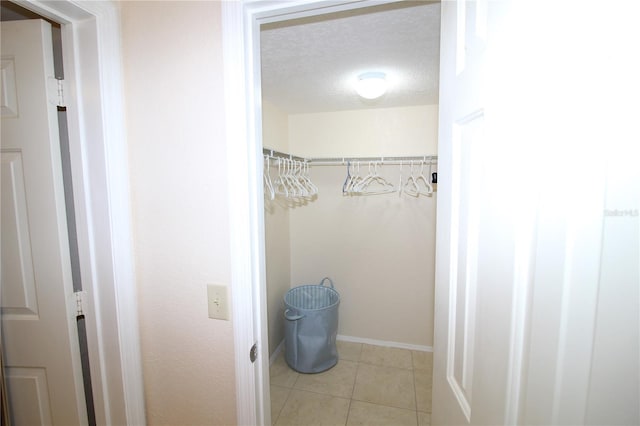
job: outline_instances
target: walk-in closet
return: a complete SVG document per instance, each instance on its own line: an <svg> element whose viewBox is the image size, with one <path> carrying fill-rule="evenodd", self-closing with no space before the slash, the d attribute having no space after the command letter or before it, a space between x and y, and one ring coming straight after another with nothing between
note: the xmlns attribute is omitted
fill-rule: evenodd
<svg viewBox="0 0 640 426"><path fill-rule="evenodd" d="M374 424L367 416L397 424L429 424L431 408L431 374L433 335L435 242L438 164L438 83L440 32L440 3L419 1L395 3L265 24L261 27L262 109L262 131L264 170L264 219L272 420L273 424L300 424L302 412L307 424ZM287 367L283 359L285 331L283 296L294 286L319 283L325 277L330 277L340 295L338 338L338 365L321 374L301 374ZM353 85L368 75L383 76L387 92L375 99L363 99ZM384 387L388 395L380 395Z"/></svg>

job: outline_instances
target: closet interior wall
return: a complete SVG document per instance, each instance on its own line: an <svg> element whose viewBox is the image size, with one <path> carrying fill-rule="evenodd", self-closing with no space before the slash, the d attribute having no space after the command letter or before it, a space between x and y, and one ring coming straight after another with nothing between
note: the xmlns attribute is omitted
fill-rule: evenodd
<svg viewBox="0 0 640 426"><path fill-rule="evenodd" d="M369 196L343 196L342 187L346 174L346 166L311 166L310 178L319 188L317 199L303 203L294 203L278 197L272 201L265 197L265 236L267 292L269 335L269 351L272 355L284 338L283 297L287 290L298 285L318 283L325 275L332 278L341 296L338 335L343 339L429 350L433 344L433 303L434 287L436 192L430 197L414 197L397 193ZM437 155L438 105L288 115L268 102L263 102L263 145L268 148L309 158ZM382 172L395 184L399 183L400 167L396 165L382 166ZM408 176L409 166L403 166L403 175Z"/></svg>
<svg viewBox="0 0 640 426"><path fill-rule="evenodd" d="M285 293L289 290L291 281L290 226L290 210L286 204L277 199L272 201L265 197L265 240L267 307L269 346L269 355L273 353L284 338L284 305L283 298ZM282 152L289 152L288 139L288 118L286 114L268 102L263 100L262 110L263 128L263 144Z"/></svg>

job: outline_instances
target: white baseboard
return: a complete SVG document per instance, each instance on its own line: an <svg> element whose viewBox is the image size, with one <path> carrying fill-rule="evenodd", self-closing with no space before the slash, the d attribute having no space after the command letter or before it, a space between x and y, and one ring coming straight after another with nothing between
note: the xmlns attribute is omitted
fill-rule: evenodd
<svg viewBox="0 0 640 426"><path fill-rule="evenodd" d="M410 344L398 342L378 340L372 339L341 335L337 335L337 340L342 341L367 344L379 346L405 349L418 351L429 352L433 352L433 347L431 346Z"/></svg>
<svg viewBox="0 0 640 426"><path fill-rule="evenodd" d="M373 339L356 337L351 336L337 335L337 340L341 341L366 344L378 346L397 348L404 349L427 352L433 352L432 346L410 344L398 342L377 340ZM272 365L283 350L285 345L285 340L283 339L276 348L269 358L270 365Z"/></svg>
<svg viewBox="0 0 640 426"><path fill-rule="evenodd" d="M271 355L269 361L270 365L272 365L280 354L284 349L285 343L285 339L283 339L278 345L274 351Z"/></svg>

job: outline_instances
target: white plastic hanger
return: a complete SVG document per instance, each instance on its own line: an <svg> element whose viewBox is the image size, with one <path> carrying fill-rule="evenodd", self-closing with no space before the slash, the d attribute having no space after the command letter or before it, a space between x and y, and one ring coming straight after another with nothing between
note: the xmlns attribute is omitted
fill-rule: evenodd
<svg viewBox="0 0 640 426"><path fill-rule="evenodd" d="M379 174L378 170L380 162L369 162L369 172L367 176L360 181L354 189L356 193L363 195L369 195L389 193L396 191L395 187L383 177Z"/></svg>
<svg viewBox="0 0 640 426"><path fill-rule="evenodd" d="M264 183L264 188L265 194L269 196L270 201L275 199L275 190L272 183L270 173L270 159L269 155L264 157L266 167L263 173Z"/></svg>
<svg viewBox="0 0 640 426"><path fill-rule="evenodd" d="M309 162L301 162L301 169L299 178L301 182L307 189L309 196L313 196L317 195L318 191L318 187L312 182L309 176Z"/></svg>
<svg viewBox="0 0 640 426"><path fill-rule="evenodd" d="M284 176L284 159L278 157L278 175L275 180L274 184L275 194L284 196L289 198L289 193L288 186L286 180Z"/></svg>
<svg viewBox="0 0 640 426"><path fill-rule="evenodd" d="M416 179L413 174L414 174L414 164L412 160L410 163L410 169L409 176L406 181L403 188L404 193L411 196L416 197L420 196L420 191Z"/></svg>
<svg viewBox="0 0 640 426"><path fill-rule="evenodd" d="M423 188L418 191L420 195L432 196L433 188L430 183L428 178L424 174L424 168L426 161L426 157L422 162L420 171L420 175L416 179L416 186L420 187L420 183L422 183ZM429 175L430 177L430 172Z"/></svg>

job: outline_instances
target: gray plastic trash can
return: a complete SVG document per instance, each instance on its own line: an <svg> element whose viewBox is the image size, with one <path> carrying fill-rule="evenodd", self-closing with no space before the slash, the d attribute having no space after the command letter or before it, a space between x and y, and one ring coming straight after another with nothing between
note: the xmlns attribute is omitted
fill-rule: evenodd
<svg viewBox="0 0 640 426"><path fill-rule="evenodd" d="M331 279L327 277L322 280L319 285L305 285L296 287L289 290L284 297L285 307L285 358L288 365L296 371L304 373L316 373L324 371L334 366L338 360L336 341L338 322L338 308L340 300L339 293L335 290ZM325 281L329 281L330 287L324 285Z"/></svg>

